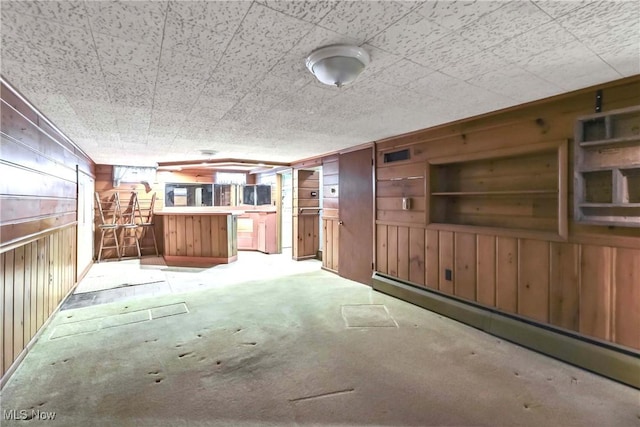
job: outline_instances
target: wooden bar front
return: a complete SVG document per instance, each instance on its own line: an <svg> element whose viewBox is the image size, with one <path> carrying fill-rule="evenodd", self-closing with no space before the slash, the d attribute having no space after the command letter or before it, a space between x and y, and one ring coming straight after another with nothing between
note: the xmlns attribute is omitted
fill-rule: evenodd
<svg viewBox="0 0 640 427"><path fill-rule="evenodd" d="M206 208L178 209L165 209L155 213L163 217L164 233L164 259L167 265L178 266L208 267L218 264L224 264L233 262L237 260L237 212L211 210Z"/></svg>

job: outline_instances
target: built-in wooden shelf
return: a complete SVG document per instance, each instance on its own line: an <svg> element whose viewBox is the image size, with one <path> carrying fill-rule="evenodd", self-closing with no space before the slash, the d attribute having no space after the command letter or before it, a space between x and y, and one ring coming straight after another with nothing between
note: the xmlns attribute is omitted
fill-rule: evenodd
<svg viewBox="0 0 640 427"><path fill-rule="evenodd" d="M574 156L574 217L577 222L599 225L640 227L640 106L633 107L581 117L576 121Z"/></svg>
<svg viewBox="0 0 640 427"><path fill-rule="evenodd" d="M489 230L493 233L523 236L536 236L547 239L553 235L555 240L565 240L568 234L567 215L567 141L563 140L496 150L489 152L467 154L431 160L428 165L428 190L429 200L427 214L428 228L443 229L449 228L482 231Z"/></svg>

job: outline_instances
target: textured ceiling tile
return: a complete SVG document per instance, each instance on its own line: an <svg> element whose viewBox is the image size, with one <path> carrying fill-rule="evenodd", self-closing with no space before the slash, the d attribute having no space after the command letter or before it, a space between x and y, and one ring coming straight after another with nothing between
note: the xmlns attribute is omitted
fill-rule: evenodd
<svg viewBox="0 0 640 427"><path fill-rule="evenodd" d="M440 72L444 73L456 78L463 80L469 79L477 75L500 69L508 68L510 64L500 57L489 51L481 51L474 55L465 57L465 58L457 62L451 63L439 69Z"/></svg>
<svg viewBox="0 0 640 427"><path fill-rule="evenodd" d="M319 25L345 35L355 38L364 42L375 36L408 13L411 9L411 5L398 1L348 1L344 2L339 2L336 6L325 18L320 21Z"/></svg>
<svg viewBox="0 0 640 427"><path fill-rule="evenodd" d="M224 98L200 97L191 111L191 115L211 119L221 119L230 110L236 105L237 101L233 99Z"/></svg>
<svg viewBox="0 0 640 427"><path fill-rule="evenodd" d="M217 33L228 33L233 34L251 6L251 1L171 1L167 20L170 24L187 28L195 25L207 28Z"/></svg>
<svg viewBox="0 0 640 427"><path fill-rule="evenodd" d="M413 52L427 48L432 42L441 38L447 34L449 30L439 25L433 21L429 20L414 12L412 12L367 42L369 44L390 52L403 55L409 55Z"/></svg>
<svg viewBox="0 0 640 427"><path fill-rule="evenodd" d="M168 21L165 30L163 45L163 49L179 51L179 52L215 61L219 59L234 34L231 32L225 33L217 32L209 28L195 25L191 26L185 26L175 22Z"/></svg>
<svg viewBox="0 0 640 427"><path fill-rule="evenodd" d="M533 3L551 16L555 18L562 16L576 9L578 9L590 4L598 3L602 0L573 0L569 1L565 0L563 1L553 0L534 0Z"/></svg>
<svg viewBox="0 0 640 427"><path fill-rule="evenodd" d="M555 85L539 78L520 68L514 67L511 67L493 71L471 78L467 82L474 85L515 100L522 103L551 96L561 93L562 89Z"/></svg>
<svg viewBox="0 0 640 427"><path fill-rule="evenodd" d="M308 22L316 24L330 12L335 6L338 3L334 1L326 1L322 0L318 1L301 1L279 0L258 0L258 3L262 4L272 9L302 20Z"/></svg>
<svg viewBox="0 0 640 427"><path fill-rule="evenodd" d="M359 79L366 78L374 75L388 67L396 63L402 59L402 56L390 53L370 45L364 43L361 47L368 52L370 59L370 64L365 69L362 75Z"/></svg>
<svg viewBox="0 0 640 427"><path fill-rule="evenodd" d="M434 69L438 69L458 63L466 57L476 54L482 50L472 43L456 33L451 33L446 37L436 41L426 48L414 53L411 57L412 61L429 68Z"/></svg>
<svg viewBox="0 0 640 427"><path fill-rule="evenodd" d="M239 29L236 36L253 44L284 52L289 50L307 33L312 29L313 25L300 20L270 9L258 4L254 4L248 12Z"/></svg>
<svg viewBox="0 0 640 427"><path fill-rule="evenodd" d="M163 50L161 55L159 72L168 75L172 75L176 77L181 77L187 80L207 80L216 64L205 59L196 57L178 52L174 51L167 51Z"/></svg>
<svg viewBox="0 0 640 427"><path fill-rule="evenodd" d="M315 79L306 67L304 59L297 55L286 55L280 59L278 63L270 70L269 74L278 78L286 82L290 82L291 86L298 87L303 86Z"/></svg>
<svg viewBox="0 0 640 427"><path fill-rule="evenodd" d="M129 40L144 42L159 45L162 40L162 33L167 5L165 1L87 1L85 3L90 16L91 25L94 33L103 33Z"/></svg>
<svg viewBox="0 0 640 427"><path fill-rule="evenodd" d="M640 43L635 42L633 43L614 47L605 52L600 54L600 57L618 72L621 76L631 76L636 74L640 74Z"/></svg>
<svg viewBox="0 0 640 427"><path fill-rule="evenodd" d="M435 21L440 25L451 30L456 30L477 20L484 15L504 6L505 2L501 1L479 1L458 0L454 1L427 1L414 11L426 18Z"/></svg>
<svg viewBox="0 0 640 427"><path fill-rule="evenodd" d="M520 34L542 25L550 21L552 19L530 2L513 1L506 4L502 7L494 11L483 16L476 21L460 29L459 34L483 48L490 48Z"/></svg>
<svg viewBox="0 0 640 427"><path fill-rule="evenodd" d="M182 77L164 73L159 73L155 87L154 98L154 108L162 108L173 111L180 111L191 108L195 101L200 95L204 89L206 84L206 80L186 79Z"/></svg>
<svg viewBox="0 0 640 427"><path fill-rule="evenodd" d="M621 76L599 57L579 42L573 42L559 48L548 51L519 62L520 66L532 73L566 90L571 90L596 84L599 79L613 80Z"/></svg>
<svg viewBox="0 0 640 427"><path fill-rule="evenodd" d="M115 70L124 71L128 69L131 74L139 72L142 70L147 70L149 74L155 76L158 66L160 54L160 47L157 45L153 45L121 39L105 34L95 34L94 37L100 61L104 71L108 73L112 72L126 78L126 72L122 73Z"/></svg>
<svg viewBox="0 0 640 427"><path fill-rule="evenodd" d="M491 51L507 60L515 61L529 57L568 43L575 41L575 37L556 22L552 21L528 32L519 35L495 46Z"/></svg>
<svg viewBox="0 0 640 427"><path fill-rule="evenodd" d="M611 47L628 44L633 41L640 42L640 2L636 1L626 2L603 2L586 6L561 17L557 21L587 46L594 49L598 53L604 53Z"/></svg>
<svg viewBox="0 0 640 427"><path fill-rule="evenodd" d="M30 0L26 1L2 1L2 10L8 10L56 22L89 30L89 23L84 1L37 1Z"/></svg>
<svg viewBox="0 0 640 427"><path fill-rule="evenodd" d="M246 93L250 92L258 81L264 77L264 73L263 69L237 67L232 64L220 64L213 72L202 92L206 96L232 98L238 100L242 98Z"/></svg>
<svg viewBox="0 0 640 427"><path fill-rule="evenodd" d="M373 79L394 86L403 86L411 82L424 77L434 72L435 71L425 67L404 59L386 68L374 76Z"/></svg>
<svg viewBox="0 0 640 427"><path fill-rule="evenodd" d="M106 78L107 88L112 103L125 105L129 107L144 108L150 108L153 104L153 94L152 92L153 86L143 85L137 85L132 83L124 82L118 79Z"/></svg>
<svg viewBox="0 0 640 427"><path fill-rule="evenodd" d="M234 37L227 49L224 55L219 62L219 67L238 67L255 70L257 72L265 73L275 65L284 54L277 50L267 48L260 45L248 42L238 37Z"/></svg>
<svg viewBox="0 0 640 427"><path fill-rule="evenodd" d="M321 27L315 26L302 38L297 43L288 53L288 55L298 55L302 62L313 51L324 46L336 44L352 44L357 45L361 44L362 40L344 35Z"/></svg>

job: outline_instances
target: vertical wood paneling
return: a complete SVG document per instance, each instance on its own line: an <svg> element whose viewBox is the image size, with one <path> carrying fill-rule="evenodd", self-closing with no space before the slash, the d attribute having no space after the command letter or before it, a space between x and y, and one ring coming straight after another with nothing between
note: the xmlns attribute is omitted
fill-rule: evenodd
<svg viewBox="0 0 640 427"><path fill-rule="evenodd" d="M176 222L176 243L175 254L178 256L186 256L186 249L185 251L186 243L185 239L186 237L186 216L182 215L178 215L175 220Z"/></svg>
<svg viewBox="0 0 640 427"><path fill-rule="evenodd" d="M29 342L31 338L31 276L32 264L31 262L33 245L31 243L24 246L24 288L23 311L23 343L25 344Z"/></svg>
<svg viewBox="0 0 640 427"><path fill-rule="evenodd" d="M201 241L202 237L202 216L194 216L193 229L193 234L194 234L192 242L193 242L193 251L198 254L202 254L202 245Z"/></svg>
<svg viewBox="0 0 640 427"><path fill-rule="evenodd" d="M46 299L45 295L46 289L46 284L48 276L46 267L48 264L46 260L46 254L48 253L47 244L47 239L40 239L37 241L38 247L38 259L37 263L38 275L37 293L36 314L37 329L39 329L43 324L46 317L45 313Z"/></svg>
<svg viewBox="0 0 640 427"><path fill-rule="evenodd" d="M386 274L388 273L388 266L387 261L388 257L387 248L388 240L387 225L377 225L377 229L376 246L377 244L376 255L377 258L376 263L376 271Z"/></svg>
<svg viewBox="0 0 640 427"><path fill-rule="evenodd" d="M332 254L332 260L333 270L339 271L339 265L340 261L339 250L340 225L338 220L331 221L333 230L332 235L332 242L331 246Z"/></svg>
<svg viewBox="0 0 640 427"><path fill-rule="evenodd" d="M495 236L477 235L477 242L477 302L490 306L495 306L496 282L496 241Z"/></svg>
<svg viewBox="0 0 640 427"><path fill-rule="evenodd" d="M4 302L5 294L5 273L6 269L5 262L5 254L0 252L0 373L4 373L5 371L4 333L5 323L5 306Z"/></svg>
<svg viewBox="0 0 640 427"><path fill-rule="evenodd" d="M549 274L550 268L549 257L550 251L549 246L549 242L545 241L524 239L519 239L519 246L518 302L518 313L524 316L543 322L548 322L549 316Z"/></svg>
<svg viewBox="0 0 640 427"><path fill-rule="evenodd" d="M583 245L582 248L580 268L580 318L579 331L593 337L604 339L610 339L611 313L611 273L612 251L610 247Z"/></svg>
<svg viewBox="0 0 640 427"><path fill-rule="evenodd" d="M425 230L425 270L426 286L436 289L439 289L439 234L437 230Z"/></svg>
<svg viewBox="0 0 640 427"><path fill-rule="evenodd" d="M185 216L185 229L186 237L185 235L186 253L187 256L193 256L194 254L194 216Z"/></svg>
<svg viewBox="0 0 640 427"><path fill-rule="evenodd" d="M31 327L29 331L30 340L34 336L39 327L38 322L38 250L38 242L37 240L31 244L31 257L30 261L31 267L31 297L29 305L30 323Z"/></svg>
<svg viewBox="0 0 640 427"><path fill-rule="evenodd" d="M505 237L497 237L497 252L496 256L497 260L496 269L496 304L498 308L508 312L517 313L517 295L518 273L518 250L517 239Z"/></svg>
<svg viewBox="0 0 640 427"><path fill-rule="evenodd" d="M409 228L403 226L398 228L397 258L398 266L398 276L400 279L407 280L409 279Z"/></svg>
<svg viewBox="0 0 640 427"><path fill-rule="evenodd" d="M456 295L466 299L475 301L476 297L476 239L474 234L464 233L455 233L455 244L454 242L455 254L454 260L455 268L454 272L455 282L454 290Z"/></svg>
<svg viewBox="0 0 640 427"><path fill-rule="evenodd" d="M456 280L454 273L454 239L453 232L443 231L439 231L439 287L440 291L451 294L454 294L454 284ZM453 276L451 280L446 280L445 270L451 270Z"/></svg>
<svg viewBox="0 0 640 427"><path fill-rule="evenodd" d="M409 280L414 283L424 285L425 281L425 234L423 228L412 228L409 231Z"/></svg>
<svg viewBox="0 0 640 427"><path fill-rule="evenodd" d="M14 362L13 348L14 312L13 308L14 298L13 292L14 290L14 257L15 251L10 251L5 254L5 260L3 273L4 277L4 315L3 324L4 328L3 333L4 358L5 370Z"/></svg>
<svg viewBox="0 0 640 427"><path fill-rule="evenodd" d="M332 263L332 253L330 244L331 240L332 228L329 221L327 219L323 219L323 241L322 264L324 268L332 269L331 265Z"/></svg>
<svg viewBox="0 0 640 427"><path fill-rule="evenodd" d="M576 331L578 330L579 322L579 246L574 244L551 242L550 291L550 323L565 328Z"/></svg>
<svg viewBox="0 0 640 427"><path fill-rule="evenodd" d="M14 360L18 357L24 346L24 260L24 246L15 249L14 260L14 269L13 312L13 336L14 340L13 349L14 350L13 355Z"/></svg>
<svg viewBox="0 0 640 427"><path fill-rule="evenodd" d="M200 218L200 223L201 231L200 229L201 239L201 248L203 257L210 257L212 253L211 248L211 216L204 216Z"/></svg>
<svg viewBox="0 0 640 427"><path fill-rule="evenodd" d="M614 308L615 312L614 323L614 339L617 343L638 349L640 349L640 250L625 249L619 248L615 252L615 303Z"/></svg>
<svg viewBox="0 0 640 427"><path fill-rule="evenodd" d="M388 251L387 255L388 263L388 274L391 276L398 277L398 226L388 226Z"/></svg>

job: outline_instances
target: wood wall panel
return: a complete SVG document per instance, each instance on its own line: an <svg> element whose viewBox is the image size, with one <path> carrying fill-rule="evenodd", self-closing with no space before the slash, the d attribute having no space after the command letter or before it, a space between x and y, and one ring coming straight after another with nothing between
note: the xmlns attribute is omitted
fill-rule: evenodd
<svg viewBox="0 0 640 427"><path fill-rule="evenodd" d="M547 323L549 318L549 273L550 269L549 252L549 242L537 240L523 239L519 239L519 244L518 303L518 314L543 322Z"/></svg>
<svg viewBox="0 0 640 427"><path fill-rule="evenodd" d="M424 229L412 227L409 231L409 281L421 285L425 285L425 234Z"/></svg>
<svg viewBox="0 0 640 427"><path fill-rule="evenodd" d="M477 235L477 264L476 268L477 280L477 302L490 306L496 306L496 240L495 236Z"/></svg>
<svg viewBox="0 0 640 427"><path fill-rule="evenodd" d="M316 257L320 247L319 240L320 215L318 209L320 206L320 173L315 170L293 170L293 240L292 251L294 259L303 259ZM312 192L315 192L316 196L311 196Z"/></svg>
<svg viewBox="0 0 640 427"><path fill-rule="evenodd" d="M0 316L2 322L0 339L2 358L0 368L4 376L76 282L79 272L76 264L78 183L77 169L92 176L96 165L78 148L50 125L39 113L2 83L0 90L1 135L0 140L0 199L0 263L2 288L0 292L2 312Z"/></svg>
<svg viewBox="0 0 640 427"><path fill-rule="evenodd" d="M476 300L476 245L476 235L468 233L455 233L454 238L454 247L455 249L454 262L455 267L454 272L455 283L454 288L454 292L457 296L474 301Z"/></svg>
<svg viewBox="0 0 640 427"><path fill-rule="evenodd" d="M550 267L551 271L550 276L550 323L571 330L578 331L579 325L579 245L565 243L551 242L551 248Z"/></svg>
<svg viewBox="0 0 640 427"><path fill-rule="evenodd" d="M614 309L615 313L614 322L614 339L617 343L634 348L640 348L640 250L618 248L615 252L614 278L615 286L615 302Z"/></svg>
<svg viewBox="0 0 640 427"><path fill-rule="evenodd" d="M517 313L518 257L518 242L516 238L501 237L497 237L496 248L496 307L510 313Z"/></svg>
<svg viewBox="0 0 640 427"><path fill-rule="evenodd" d="M425 230L425 267L426 271L425 276L427 286L434 289L439 289L439 234L437 230Z"/></svg>
<svg viewBox="0 0 640 427"><path fill-rule="evenodd" d="M76 243L75 226L69 226L52 234L5 252L1 256L0 261L2 268L1 278L2 288L1 298L2 306L2 326L0 342L2 343L2 360L0 366L4 375L63 299L75 285L76 269L75 259Z"/></svg>
<svg viewBox="0 0 640 427"><path fill-rule="evenodd" d="M580 310L579 331L587 335L607 340L610 340L611 318L611 289L612 249L607 247L583 245L581 251L580 278Z"/></svg>
<svg viewBox="0 0 640 427"><path fill-rule="evenodd" d="M454 232L442 231L439 234L439 290L449 294L453 294L455 286L454 285L456 279L454 265ZM446 280L445 270L450 270L452 273L452 280Z"/></svg>
<svg viewBox="0 0 640 427"><path fill-rule="evenodd" d="M410 248L409 241L409 228L403 226L398 228L397 258L398 272L398 277L404 280L409 280L409 260L410 256L409 252Z"/></svg>
<svg viewBox="0 0 640 427"><path fill-rule="evenodd" d="M414 230L424 230L425 283L429 287L470 299L492 308L526 317L537 322L579 332L584 335L612 341L636 349L640 349L640 304L637 254L640 250L640 228L608 227L577 223L568 217L568 232L561 237L556 236L558 203L555 193L526 198L507 195L461 199L453 203L435 205L425 196L427 187L455 192L455 185L464 185L465 190L501 190L504 183L521 188L556 187L558 165L551 150L509 160L473 162L472 158L490 158L501 150L521 150L533 144L547 144L555 141L572 140L576 118L592 112L594 94L601 88L607 101L606 111L639 104L636 94L640 91L640 76L630 78L486 115L390 138L376 143L377 170L376 195L376 216L378 228L385 227L387 233L377 232L377 250L386 246L386 274L401 278L397 262L414 256ZM384 164L384 153L407 148L410 152L410 160ZM398 243L398 231L403 227L411 227L409 249ZM447 177L438 165L466 155L465 167L456 169L455 163L446 168ZM401 209L401 197L411 197L415 208L406 212ZM571 175L573 169L570 156L559 157ZM452 268L453 282L444 281L444 268ZM507 228L536 228L542 231L525 233ZM567 203L571 212L573 190L569 182ZM466 249L472 245L473 234L477 234L474 249ZM455 224L479 225L464 228ZM409 274L413 278L414 268L410 267Z"/></svg>
<svg viewBox="0 0 640 427"><path fill-rule="evenodd" d="M398 226L388 226L388 243L387 247L388 249L387 256L388 274L395 277L399 277L398 260Z"/></svg>
<svg viewBox="0 0 640 427"><path fill-rule="evenodd" d="M376 240L377 245L376 254L376 270L382 273L387 274L388 270L388 266L387 262L388 258L388 253L387 246L388 242L387 225L377 225Z"/></svg>

